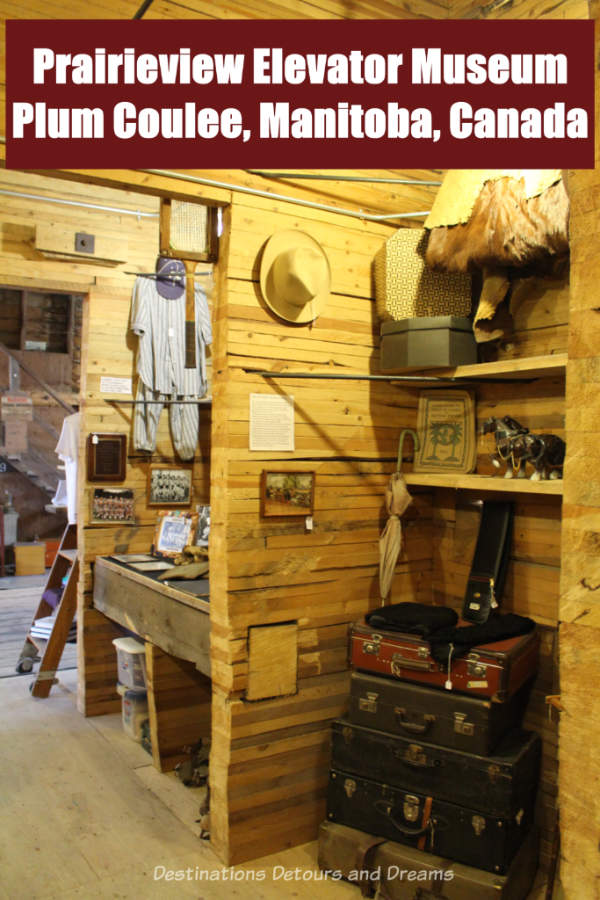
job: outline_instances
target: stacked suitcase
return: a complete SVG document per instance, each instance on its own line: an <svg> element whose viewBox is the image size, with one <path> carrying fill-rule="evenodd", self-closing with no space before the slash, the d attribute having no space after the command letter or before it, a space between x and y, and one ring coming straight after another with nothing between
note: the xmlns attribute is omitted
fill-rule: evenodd
<svg viewBox="0 0 600 900"><path fill-rule="evenodd" d="M541 753L540 736L520 729L530 683L537 666L538 637L536 632L478 647L443 666L431 657L428 642L420 637L355 624L351 633L351 658L353 665L349 717L333 723L332 754L326 821L320 829L320 866L351 878L358 871L375 873L381 883L381 895L397 900L426 896L463 897L503 897L520 900L526 896L536 870L537 846L533 817ZM451 873L441 888L415 883L414 876L398 877L398 872L435 872ZM384 877L389 866L396 877Z"/></svg>

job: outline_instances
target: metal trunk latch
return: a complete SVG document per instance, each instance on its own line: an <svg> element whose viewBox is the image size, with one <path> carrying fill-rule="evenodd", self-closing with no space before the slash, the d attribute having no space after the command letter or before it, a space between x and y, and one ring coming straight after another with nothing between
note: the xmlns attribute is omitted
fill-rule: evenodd
<svg viewBox="0 0 600 900"><path fill-rule="evenodd" d="M476 835L480 836L484 830L486 826L486 822L485 818L479 815L474 815L472 818L472 825Z"/></svg>
<svg viewBox="0 0 600 900"><path fill-rule="evenodd" d="M467 717L465 713L454 712L454 729L455 733L468 736L472 736L474 733L474 724L465 720Z"/></svg>
<svg viewBox="0 0 600 900"><path fill-rule="evenodd" d="M382 636L374 633L371 637L371 640L363 642L363 653L378 656L381 644Z"/></svg>
<svg viewBox="0 0 600 900"><path fill-rule="evenodd" d="M487 669L487 665L481 662L478 654L474 652L468 653L467 662L467 676L479 678L486 677Z"/></svg>
<svg viewBox="0 0 600 900"><path fill-rule="evenodd" d="M351 779L345 779L344 784L344 790L348 798L351 798L355 791L357 786L355 780Z"/></svg>
<svg viewBox="0 0 600 900"><path fill-rule="evenodd" d="M419 798L414 795L407 794L404 799L403 808L403 814L406 821L411 822L416 822L419 817L419 811L420 807Z"/></svg>
<svg viewBox="0 0 600 900"><path fill-rule="evenodd" d="M377 707L378 694L374 692L367 692L365 697L359 697L359 710L370 713L376 713Z"/></svg>

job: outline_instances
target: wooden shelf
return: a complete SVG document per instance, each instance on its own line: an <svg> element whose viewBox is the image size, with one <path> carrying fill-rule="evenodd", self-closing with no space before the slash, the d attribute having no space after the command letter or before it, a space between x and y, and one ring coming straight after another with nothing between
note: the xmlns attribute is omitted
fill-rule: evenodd
<svg viewBox="0 0 600 900"><path fill-rule="evenodd" d="M408 485L431 487L443 487L481 491L495 491L505 493L520 493L561 496L563 491L563 479L536 481L528 479L506 479L501 477L470 474L438 473L404 473L405 478Z"/></svg>
<svg viewBox="0 0 600 900"><path fill-rule="evenodd" d="M425 374L435 372L436 375L468 380L490 379L522 380L563 375L566 369L567 355L562 353L542 356L510 359L491 362L459 366L454 368L419 370L410 369L394 370L395 373L421 372Z"/></svg>

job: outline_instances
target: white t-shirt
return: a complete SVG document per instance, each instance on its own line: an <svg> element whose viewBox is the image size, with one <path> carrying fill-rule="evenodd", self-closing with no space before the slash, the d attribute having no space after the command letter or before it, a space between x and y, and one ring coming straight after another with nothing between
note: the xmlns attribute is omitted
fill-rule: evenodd
<svg viewBox="0 0 600 900"><path fill-rule="evenodd" d="M65 465L65 472L67 496L67 511L69 524L75 524L77 520L77 473L80 413L75 413L64 419L60 437L55 450Z"/></svg>

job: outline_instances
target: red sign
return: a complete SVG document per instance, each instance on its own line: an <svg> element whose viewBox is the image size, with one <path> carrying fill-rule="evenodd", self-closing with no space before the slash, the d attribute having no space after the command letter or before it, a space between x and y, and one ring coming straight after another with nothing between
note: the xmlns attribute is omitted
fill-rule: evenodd
<svg viewBox="0 0 600 900"><path fill-rule="evenodd" d="M594 27L592 21L359 20L45 21L12 20L7 23L7 163L12 168L250 168L254 167L335 168L585 168L594 166Z"/></svg>

